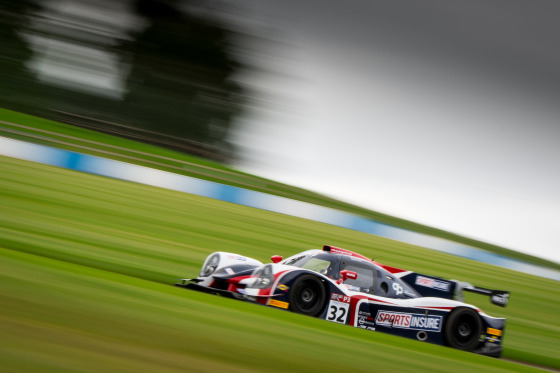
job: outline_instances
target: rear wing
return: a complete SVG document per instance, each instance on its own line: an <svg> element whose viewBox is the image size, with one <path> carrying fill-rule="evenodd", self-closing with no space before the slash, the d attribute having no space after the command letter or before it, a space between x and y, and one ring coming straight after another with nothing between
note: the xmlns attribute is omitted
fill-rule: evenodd
<svg viewBox="0 0 560 374"><path fill-rule="evenodd" d="M422 296L427 297L437 297L457 300L463 302L464 298L463 291L490 296L491 303L502 307L504 307L508 304L510 294L507 291L495 290L474 286L469 283L455 280L448 280L443 278L430 276L418 273L410 272L404 272L399 278L403 280Z"/></svg>
<svg viewBox="0 0 560 374"><path fill-rule="evenodd" d="M455 293L456 299L459 301L463 301L463 291L466 291L479 294L486 295L490 296L491 303L499 306L504 307L508 304L510 294L507 291L495 290L474 286L469 283L465 282L454 281L457 285Z"/></svg>

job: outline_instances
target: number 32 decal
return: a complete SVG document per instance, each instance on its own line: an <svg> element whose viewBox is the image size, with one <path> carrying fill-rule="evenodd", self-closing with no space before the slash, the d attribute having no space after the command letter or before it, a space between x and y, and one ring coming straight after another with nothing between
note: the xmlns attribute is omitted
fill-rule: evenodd
<svg viewBox="0 0 560 374"><path fill-rule="evenodd" d="M342 324L346 324L347 317L349 308L349 304L335 301L331 300L327 313L326 320Z"/></svg>

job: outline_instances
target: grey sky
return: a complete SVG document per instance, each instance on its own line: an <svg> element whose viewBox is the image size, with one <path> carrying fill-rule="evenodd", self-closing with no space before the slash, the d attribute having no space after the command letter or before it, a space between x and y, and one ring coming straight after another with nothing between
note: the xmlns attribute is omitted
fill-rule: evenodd
<svg viewBox="0 0 560 374"><path fill-rule="evenodd" d="M246 77L248 82L276 94L269 108L257 110L241 123L251 131L238 134L237 140L247 152L243 167L249 171L312 189L380 211L560 262L559 224L556 217L560 209L559 141L560 137L560 50L558 46L560 3L552 1L330 1L308 0L270 1L244 0L244 4L261 23L256 26L269 30L270 38L279 42L261 46L256 61L273 71L283 72L277 76L255 75Z"/></svg>

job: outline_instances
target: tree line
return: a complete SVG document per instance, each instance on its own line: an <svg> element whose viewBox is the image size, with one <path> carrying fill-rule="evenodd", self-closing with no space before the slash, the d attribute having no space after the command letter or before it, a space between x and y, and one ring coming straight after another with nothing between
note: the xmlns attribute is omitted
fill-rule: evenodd
<svg viewBox="0 0 560 374"><path fill-rule="evenodd" d="M231 46L236 34L208 7L201 12L198 5L187 0L129 0L89 2L85 0L59 1L58 13L49 12L49 3L42 0L1 0L0 5L0 103L2 107L68 122L155 143L212 159L227 161L233 157L235 152L227 140L235 117L242 113L246 96L242 87L233 77L243 66L233 53ZM107 79L102 69L86 56L70 57L72 49L102 51L104 56L115 56L120 73L122 91L120 95L109 95L47 80L41 79L37 53L52 41L68 47L51 57L51 67L57 64L77 75L82 69L90 79ZM138 26L120 34L111 32L111 24L103 23L104 17L113 17L112 24L121 19L134 19ZM96 3L99 19L87 13L92 3ZM122 13L110 14L117 2ZM75 8L72 12L64 12L64 6Z"/></svg>

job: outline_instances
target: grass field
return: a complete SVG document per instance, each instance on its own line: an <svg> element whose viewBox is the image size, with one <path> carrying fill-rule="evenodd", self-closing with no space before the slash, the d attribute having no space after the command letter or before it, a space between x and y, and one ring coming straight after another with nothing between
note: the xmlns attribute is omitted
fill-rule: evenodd
<svg viewBox="0 0 560 374"><path fill-rule="evenodd" d="M309 191L244 173L224 165L170 150L82 128L19 113L0 108L0 135L31 142L99 156L159 169L225 184L285 197L345 211L378 221L410 230L451 240L502 255L553 269L560 270L560 264L540 258L492 245L412 222L349 204Z"/></svg>
<svg viewBox="0 0 560 374"><path fill-rule="evenodd" d="M506 309L491 305L485 297L471 294L469 300L491 315L507 317L504 357L560 370L559 348L560 344L560 287L558 282L487 265L349 230L182 193L69 171L0 156L0 371L9 372L250 372L528 372L535 368L379 333L366 331L265 307L172 287L176 279L196 275L203 260L210 253L217 250L236 252L265 261L275 254L287 256L303 250L330 244L358 251L383 263L438 276L460 279L482 286L511 290L511 301Z"/></svg>

